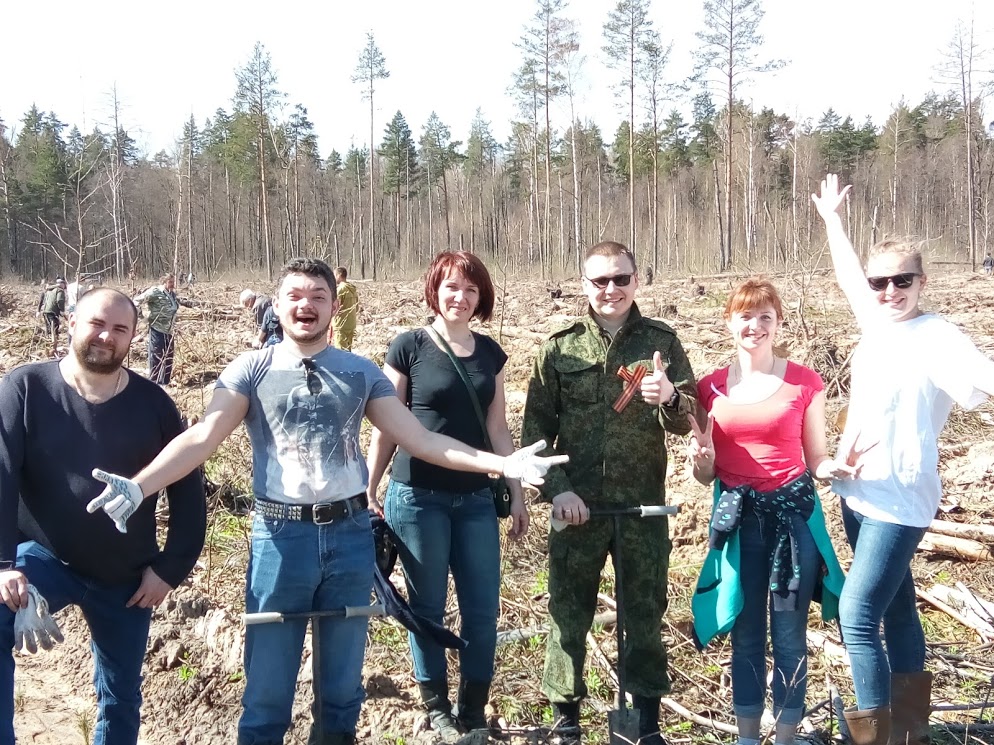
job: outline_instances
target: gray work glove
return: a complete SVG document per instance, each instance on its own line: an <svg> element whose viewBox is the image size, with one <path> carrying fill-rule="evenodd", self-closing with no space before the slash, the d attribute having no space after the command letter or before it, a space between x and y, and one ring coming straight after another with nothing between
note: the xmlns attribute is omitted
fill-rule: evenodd
<svg viewBox="0 0 994 745"><path fill-rule="evenodd" d="M107 484L102 493L87 504L87 511L92 513L101 507L114 522L119 532L127 533L126 522L138 508L144 498L143 492L137 483L129 479L94 468L91 473L94 478Z"/></svg>
<svg viewBox="0 0 994 745"><path fill-rule="evenodd" d="M552 466L569 461L568 455L558 455L547 457L534 455L545 448L547 444L543 439L529 446L519 449L504 459L503 474L506 478L518 479L525 483L537 486L544 483L544 477Z"/></svg>
<svg viewBox="0 0 994 745"><path fill-rule="evenodd" d="M14 648L18 651L26 651L32 654L36 653L39 647L45 650L49 650L57 643L63 642L64 638L60 628L50 614L47 602L34 586L29 584L27 588L28 598L27 606L16 611L14 624L15 640Z"/></svg>

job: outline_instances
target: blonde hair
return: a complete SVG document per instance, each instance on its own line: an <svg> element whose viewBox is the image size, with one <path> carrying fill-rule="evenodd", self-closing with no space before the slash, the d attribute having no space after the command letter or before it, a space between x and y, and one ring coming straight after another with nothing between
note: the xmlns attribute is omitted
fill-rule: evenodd
<svg viewBox="0 0 994 745"><path fill-rule="evenodd" d="M885 255L895 254L910 258L914 263L915 271L920 274L924 274L923 254L922 250L923 242L906 238L885 238L869 248L867 255L867 264L873 257Z"/></svg>

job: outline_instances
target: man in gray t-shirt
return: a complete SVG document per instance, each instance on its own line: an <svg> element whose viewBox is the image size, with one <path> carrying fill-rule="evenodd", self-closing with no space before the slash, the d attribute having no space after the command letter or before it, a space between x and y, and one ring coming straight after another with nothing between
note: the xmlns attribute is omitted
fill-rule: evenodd
<svg viewBox="0 0 994 745"><path fill-rule="evenodd" d="M284 268L274 306L284 330L284 340L275 346L241 355L222 372L211 401L201 420L170 443L161 455L132 479L107 474L108 489L88 506L91 511L101 508L122 525L144 499L202 464L242 421L246 423L253 452L253 487L256 499L246 590L246 612L312 613L368 605L372 588L374 553L369 514L366 508L367 469L358 444L362 416L415 457L456 470L499 473L531 483L540 482L547 469L565 457L539 458L533 455L543 442L504 457L479 451L453 439L425 430L396 396L392 385L373 362L327 346L327 330L338 307L333 271L322 261L297 258ZM245 636L245 689L238 731L238 745L282 743L290 722L306 621L248 625ZM324 616L318 620L323 647L313 671L320 679L322 732L313 727L309 742L324 745L351 745L364 695L361 679L366 637L366 616L348 618Z"/></svg>

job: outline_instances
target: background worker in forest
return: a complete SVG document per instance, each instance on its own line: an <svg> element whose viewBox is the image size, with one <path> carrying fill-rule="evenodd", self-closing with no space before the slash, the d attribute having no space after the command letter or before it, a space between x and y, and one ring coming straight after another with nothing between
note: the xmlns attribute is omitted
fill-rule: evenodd
<svg viewBox="0 0 994 745"><path fill-rule="evenodd" d="M97 705L93 742L102 745L135 745L140 723L142 669L152 611L190 573L203 548L206 520L203 485L198 471L168 484L168 526L162 551L156 539L156 494L134 514L125 533L101 515L89 515L85 506L100 493L101 485L90 477L94 467L133 474L183 430L182 420L172 400L159 387L122 367L135 332L137 313L129 297L115 290L100 287L81 297L68 325L74 342L63 360L21 365L0 381L0 744L14 743L14 659L11 652L27 621L41 622L42 597L53 614L69 605L77 605L90 631ZM39 630L51 634L51 625ZM47 646L44 632L39 644Z"/></svg>
<svg viewBox="0 0 994 745"><path fill-rule="evenodd" d="M161 284L152 287L134 298L135 306L140 308L143 303L147 303L149 312L148 325L148 376L152 381L164 386L169 384L172 374L175 347L174 338L175 321L180 306L193 307L193 303L187 299L178 297L175 291L175 275L168 273L161 277Z"/></svg>
<svg viewBox="0 0 994 745"><path fill-rule="evenodd" d="M352 350L357 322L357 316L359 304L357 290L354 284L347 281L347 268L340 266L335 269L335 276L340 307L339 312L332 318L332 333L329 342L338 348L348 351Z"/></svg>
<svg viewBox="0 0 994 745"><path fill-rule="evenodd" d="M572 526L549 535L549 608L552 626L547 643L543 690L553 705L556 719L564 731L578 734L560 738L573 744L579 740L579 702L588 694L583 675L587 635L594 616L600 575L608 554L614 550L611 520L588 520L588 506L611 507L665 504L666 457L665 432L683 435L690 431L688 416L696 410L696 384L691 366L674 331L663 322L643 317L633 299L639 285L634 256L622 243L602 242L587 250L581 287L589 300L587 315L552 336L539 350L529 385L522 429L522 442L543 439L554 445L546 452L569 455L568 464L550 469L541 488L542 499L553 504L553 515ZM627 618L625 660L629 686L640 714L639 733L643 745L659 745L658 722L660 696L670 691L666 652L660 637L661 617L666 608L668 558L671 546L666 518L623 520L624 605ZM618 368L634 373L641 364L647 373L627 406L613 406L626 387Z"/></svg>
<svg viewBox="0 0 994 745"><path fill-rule="evenodd" d="M452 469L484 473L503 472L506 477L539 483L549 466L565 459L535 457L540 443L505 457L483 452L443 435L428 432L400 401L392 384L373 361L327 346L328 327L338 307L333 272L323 261L297 258L284 267L274 304L285 332L284 342L241 355L221 373L205 415L132 479L107 475L108 488L88 508L102 509L117 522L125 522L145 497L201 465L244 420L252 446L255 508L246 585L246 612L313 612L368 605L373 585L374 549L367 499L368 473L360 446L360 428L363 417L417 457ZM241 745L282 745L290 723L307 620L248 626L245 637L245 689L237 742ZM353 742L364 694L361 682L368 618L323 617L318 621L324 650L313 671L320 677L322 731L311 730L311 745L348 745Z"/></svg>
<svg viewBox="0 0 994 745"><path fill-rule="evenodd" d="M61 326L61 319L66 313L66 280L62 277L58 277L53 284L46 287L39 300L38 311L44 319L47 334L51 339L51 355L56 357L58 350L58 338Z"/></svg>

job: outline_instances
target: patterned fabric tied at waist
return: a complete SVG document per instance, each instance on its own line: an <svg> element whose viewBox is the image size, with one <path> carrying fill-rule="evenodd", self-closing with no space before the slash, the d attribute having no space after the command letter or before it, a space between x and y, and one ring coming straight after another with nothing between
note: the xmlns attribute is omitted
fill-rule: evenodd
<svg viewBox="0 0 994 745"><path fill-rule="evenodd" d="M709 545L713 549L722 549L731 534L739 528L743 508L751 508L761 521L765 515L773 515L778 522L771 562L770 588L774 611L796 611L801 570L796 535L813 513L816 496L816 488L810 471L805 471L801 476L774 490L766 492L757 491L746 485L730 488L720 483L721 492L712 516Z"/></svg>

